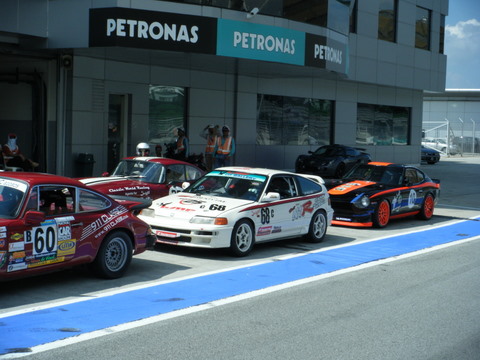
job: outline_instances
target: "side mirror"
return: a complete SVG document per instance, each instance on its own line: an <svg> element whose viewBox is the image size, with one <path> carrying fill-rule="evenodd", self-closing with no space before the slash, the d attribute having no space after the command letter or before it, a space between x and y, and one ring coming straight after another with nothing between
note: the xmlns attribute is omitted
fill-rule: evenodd
<svg viewBox="0 0 480 360"><path fill-rule="evenodd" d="M106 177L110 176L109 172L103 172L102 175L102 177Z"/></svg>
<svg viewBox="0 0 480 360"><path fill-rule="evenodd" d="M26 212L25 217L25 221L26 225L37 225L45 221L45 213L40 211L34 211L30 210Z"/></svg>
<svg viewBox="0 0 480 360"><path fill-rule="evenodd" d="M271 202L275 201L280 200L280 194L277 192L268 192L262 197L261 202Z"/></svg>
<svg viewBox="0 0 480 360"><path fill-rule="evenodd" d="M184 190L190 186L191 184L188 182L183 182L181 186L183 190Z"/></svg>

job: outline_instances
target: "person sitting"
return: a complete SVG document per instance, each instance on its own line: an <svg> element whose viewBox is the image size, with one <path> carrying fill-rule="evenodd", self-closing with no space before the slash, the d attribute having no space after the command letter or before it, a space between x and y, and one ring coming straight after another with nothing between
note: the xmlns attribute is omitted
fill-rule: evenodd
<svg viewBox="0 0 480 360"><path fill-rule="evenodd" d="M19 146L17 144L17 135L11 132L8 136L8 140L6 144L2 148L3 155L5 160L5 165L9 167L17 167L21 168L25 171L32 171L39 166L39 164L25 157L20 150Z"/></svg>

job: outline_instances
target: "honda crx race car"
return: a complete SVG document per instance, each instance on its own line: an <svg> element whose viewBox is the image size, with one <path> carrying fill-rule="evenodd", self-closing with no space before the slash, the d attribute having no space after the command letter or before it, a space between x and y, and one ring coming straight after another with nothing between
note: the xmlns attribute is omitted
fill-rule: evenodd
<svg viewBox="0 0 480 360"><path fill-rule="evenodd" d="M412 166L401 165L389 163L371 162L367 164L358 165L339 180L331 180L328 184L334 215L332 224L359 227L385 227L391 219L415 215L421 219L428 220L433 216L434 208L440 193L440 180L431 178L422 171Z"/></svg>
<svg viewBox="0 0 480 360"><path fill-rule="evenodd" d="M153 246L155 240L148 225L136 217L135 213L151 204L150 200L134 198L116 200L97 192L70 178L46 174L19 172L0 172L0 280L4 280L28 276L89 263L96 274L105 278L117 278L123 275L129 266L133 254L138 254Z"/></svg>
<svg viewBox="0 0 480 360"><path fill-rule="evenodd" d="M333 213L329 200L329 196L322 178L314 175L302 175L276 170L238 167L217 168L207 174L182 192L155 200L150 207L141 211L140 218L151 225L159 243L205 248L229 248L234 256L244 256L250 253L255 243L287 238L305 236L310 242L319 242L323 240L328 226L331 222Z"/></svg>

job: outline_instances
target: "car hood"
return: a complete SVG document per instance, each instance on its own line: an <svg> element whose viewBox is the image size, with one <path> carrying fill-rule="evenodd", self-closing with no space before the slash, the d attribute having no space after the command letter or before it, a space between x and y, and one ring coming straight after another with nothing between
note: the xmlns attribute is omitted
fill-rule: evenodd
<svg viewBox="0 0 480 360"><path fill-rule="evenodd" d="M329 195L345 195L356 191L360 189L365 190L374 190L385 186L381 185L375 182L371 181L357 180L359 181L350 181L343 184L335 187L329 190Z"/></svg>
<svg viewBox="0 0 480 360"><path fill-rule="evenodd" d="M195 216L215 217L225 212L253 203L253 201L205 195L200 195L188 193L180 193L164 197L153 202L152 207L155 211L155 216L168 217L173 217L176 219L190 219Z"/></svg>
<svg viewBox="0 0 480 360"><path fill-rule="evenodd" d="M125 177L116 177L112 176L110 177L104 177L81 179L80 181L86 185L96 190L106 194L113 195L131 195L131 193L140 193L144 192L147 196L150 192L150 187L145 183L141 181L135 180L130 179Z"/></svg>

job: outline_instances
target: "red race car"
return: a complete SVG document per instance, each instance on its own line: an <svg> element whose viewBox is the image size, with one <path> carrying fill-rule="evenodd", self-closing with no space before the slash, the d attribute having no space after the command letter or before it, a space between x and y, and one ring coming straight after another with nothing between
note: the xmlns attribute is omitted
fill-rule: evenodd
<svg viewBox="0 0 480 360"><path fill-rule="evenodd" d="M171 194L182 191L182 183L187 182L191 183L201 177L204 173L204 171L192 164L178 160L160 157L129 157L120 161L113 173L104 177L79 179L81 182L107 195L121 195L145 198L156 199Z"/></svg>
<svg viewBox="0 0 480 360"><path fill-rule="evenodd" d="M134 215L150 204L150 200L123 197L116 200L89 188L76 180L59 176L47 174L15 172L0 172L0 280L4 280L52 271L85 263L89 263L97 275L106 278L117 278L122 276L128 268L133 254L138 254L153 246L155 240L148 225Z"/></svg>

